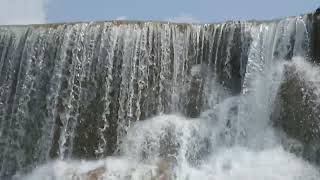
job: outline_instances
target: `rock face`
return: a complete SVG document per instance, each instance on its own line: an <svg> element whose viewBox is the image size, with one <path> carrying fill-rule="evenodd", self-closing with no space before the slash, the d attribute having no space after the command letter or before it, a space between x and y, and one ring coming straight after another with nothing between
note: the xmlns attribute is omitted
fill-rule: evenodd
<svg viewBox="0 0 320 180"><path fill-rule="evenodd" d="M318 118L319 116L317 100L318 96L314 94L315 89L312 84L307 85L310 82L305 82L305 80L301 79L301 76L297 75L299 73L292 67L287 67L285 75L286 81L282 84L280 92L281 98L283 101L281 106L286 113L283 114L283 120L279 123L281 123L285 131L292 136L306 143L315 142L319 139L319 125Z"/></svg>
<svg viewBox="0 0 320 180"><path fill-rule="evenodd" d="M309 160L318 164L320 164L320 123L319 98L317 93L318 89L318 82L314 82L310 79L306 77L307 72L298 68L296 64L290 64L285 67L284 83L281 86L278 94L277 101L277 106L275 106L277 113L277 117L275 120L275 125L283 130L288 136L297 140L301 142L303 146L299 149L293 149L293 152L304 157Z"/></svg>
<svg viewBox="0 0 320 180"><path fill-rule="evenodd" d="M320 53L319 49L320 45L320 11L318 8L315 13L309 15L312 23L311 40L311 44L312 58L314 62L320 63Z"/></svg>

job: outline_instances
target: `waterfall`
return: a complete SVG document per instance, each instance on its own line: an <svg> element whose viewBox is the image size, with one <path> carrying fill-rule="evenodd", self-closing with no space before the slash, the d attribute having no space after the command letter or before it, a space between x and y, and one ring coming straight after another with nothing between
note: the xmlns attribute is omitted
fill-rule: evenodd
<svg viewBox="0 0 320 180"><path fill-rule="evenodd" d="M0 179L144 179L216 179L231 180L235 179L314 180L320 177L319 168L313 159L320 157L320 144L315 143L319 138L320 123L317 109L320 98L317 76L320 71L318 65L312 63L312 21L308 15L265 22L228 22L220 24L186 24L147 22L104 22L0 27ZM286 88L291 92L292 88L303 89L302 100L296 101L299 106L303 101L312 102L313 108L304 108L314 116L307 115L291 120L292 110L289 100L296 94L288 95ZM308 132L300 132L298 127L305 127L303 123L295 125L306 118L313 123L308 128ZM297 86L286 85L293 78L300 80ZM310 138L303 138L311 133ZM291 125L298 130L293 131Z"/></svg>

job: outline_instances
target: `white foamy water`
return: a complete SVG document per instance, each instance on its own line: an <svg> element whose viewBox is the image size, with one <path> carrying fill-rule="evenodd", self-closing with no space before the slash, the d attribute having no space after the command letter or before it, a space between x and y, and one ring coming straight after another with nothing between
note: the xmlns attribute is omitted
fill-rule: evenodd
<svg viewBox="0 0 320 180"><path fill-rule="evenodd" d="M238 96L230 96L219 100L212 98L212 107L198 118L193 119L184 117L178 114L166 115L160 115L150 119L136 122L128 131L120 147L120 157L110 157L96 161L57 161L38 167L30 175L17 175L16 179L32 180L36 179L43 180L112 180L164 180L168 179L189 180L316 180L320 178L319 168L314 166L284 149L281 145L276 132L270 124L270 116L277 91L283 79L283 67L287 65L294 66L305 80L316 85L316 77L320 71L300 57L296 57L290 62L272 62L253 77L250 84L246 84L249 90ZM223 91L223 88L215 87L215 89Z"/></svg>
<svg viewBox="0 0 320 180"><path fill-rule="evenodd" d="M197 179L220 180L235 180L239 179L252 180L317 180L320 176L318 169L292 154L286 151L279 145L269 148L261 150L252 149L240 146L224 147L216 147L215 152L207 156L203 160L200 165L193 165L186 160L186 154L178 155L173 155L175 160L174 163L171 158L164 160L157 156L159 148L160 150L158 141L165 135L165 128L172 128L176 129L174 133L178 138L177 142L181 143L180 153L185 153L188 151L194 151L195 146L190 146L186 150L188 143L196 142L203 131L200 131L192 137L189 133L193 130L199 128L199 124L194 120L186 119L180 116L160 116L139 124L141 128L141 133L131 137L137 142L132 142L130 149L127 150L128 156L108 158L97 161L57 161L38 168L30 175L20 178L28 180L38 179L49 180L54 179L69 180L80 179L123 180L130 179L134 180L147 179L170 179L193 180ZM153 156L143 160L138 160L139 154L144 151L148 151ZM149 138L150 145L146 145L145 138ZM191 130L189 132L183 131L187 129ZM96 174L98 178L90 174ZM143 149L148 147L149 150ZM153 130L152 134L148 134Z"/></svg>
<svg viewBox="0 0 320 180"><path fill-rule="evenodd" d="M36 179L47 180L55 179L68 180L81 179L85 180L89 179L114 180L123 180L130 179L134 180L147 179L183 179L194 180L198 179L211 180L236 180L240 179L251 180L315 180L320 177L317 169L296 156L285 151L280 147L276 147L260 151L256 151L241 147L235 147L228 149L222 149L217 153L208 158L200 167L193 167L187 164L179 164L175 167L169 170L165 169L163 175L159 162L154 161L153 163L147 164L124 158L108 158L103 160L92 162L82 162L68 161L70 162L57 161L46 165L35 170L32 174L21 179L32 180ZM98 178L89 175L94 171L98 172ZM100 175L99 170L102 166L103 170Z"/></svg>

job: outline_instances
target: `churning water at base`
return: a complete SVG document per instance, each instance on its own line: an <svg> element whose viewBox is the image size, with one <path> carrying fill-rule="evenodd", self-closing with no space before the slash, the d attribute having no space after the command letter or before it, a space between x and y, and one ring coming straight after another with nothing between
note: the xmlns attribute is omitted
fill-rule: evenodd
<svg viewBox="0 0 320 180"><path fill-rule="evenodd" d="M320 172L318 168L284 149L280 141L278 130L274 129L270 117L273 110L273 104L282 81L285 67L294 67L303 75L303 79L316 85L316 76L320 73L319 69L312 66L301 57L295 57L289 62L278 60L267 65L253 77L247 85L249 90L237 96L228 96L219 100L210 97L212 106L208 111L202 113L199 118L186 118L179 114L165 115L160 115L144 121L138 121L130 128L119 149L121 155L117 157L111 157L97 161L75 161L71 160L57 161L38 167L30 175L16 175L17 179L33 180L38 179L49 180L53 179L66 180L125 180L129 179L136 180L165 180L169 179L186 180L194 180L198 179L209 180L314 180L320 179ZM214 91L224 91L217 83L212 83ZM319 91L320 87L316 86L315 91Z"/></svg>
<svg viewBox="0 0 320 180"><path fill-rule="evenodd" d="M241 147L235 147L227 149L222 149L204 162L200 167L193 167L188 164L179 164L173 168L161 160L146 164L137 162L125 157L115 159L111 158L94 162L59 161L46 165L35 170L32 174L21 179L30 180L38 179L49 180L54 179L69 180L76 180L80 179L87 180L95 179L108 180L130 179L134 180L149 179L161 179L194 180L198 179L211 180L236 180L240 179L249 180L317 180L320 176L319 171L314 167L302 160L278 147L257 151Z"/></svg>

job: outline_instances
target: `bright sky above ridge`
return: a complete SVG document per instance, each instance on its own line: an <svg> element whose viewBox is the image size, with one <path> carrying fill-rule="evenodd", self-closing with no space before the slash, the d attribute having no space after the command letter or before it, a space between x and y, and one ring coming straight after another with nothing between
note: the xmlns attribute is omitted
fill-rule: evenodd
<svg viewBox="0 0 320 180"><path fill-rule="evenodd" d="M320 0L0 0L0 24L19 24L42 23L68 22L77 21L112 20L118 19L135 20L151 20L189 22L217 22L229 20L266 19L271 19L286 16L298 15L313 11L320 5Z"/></svg>

